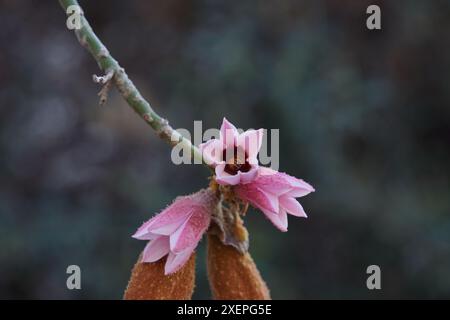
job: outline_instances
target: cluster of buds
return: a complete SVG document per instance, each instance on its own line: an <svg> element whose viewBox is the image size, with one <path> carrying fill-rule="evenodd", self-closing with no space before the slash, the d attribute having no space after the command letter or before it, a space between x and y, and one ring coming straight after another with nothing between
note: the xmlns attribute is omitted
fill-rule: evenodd
<svg viewBox="0 0 450 320"><path fill-rule="evenodd" d="M209 187L191 195L176 198L171 205L142 225L133 236L136 239L149 241L132 271L131 278L125 293L125 299L191 299L195 284L195 249L206 232L208 237L208 251L207 256L208 276L214 299L270 299L269 291L248 251L248 234L241 217L245 215L249 204L258 209L281 231L287 231L289 214L299 217L306 217L306 213L296 198L304 196L314 191L313 187L301 179L258 165L257 156L262 144L263 130L249 130L240 134L232 124L224 118L220 131L220 138L210 140L199 146L205 160L214 170Z"/></svg>

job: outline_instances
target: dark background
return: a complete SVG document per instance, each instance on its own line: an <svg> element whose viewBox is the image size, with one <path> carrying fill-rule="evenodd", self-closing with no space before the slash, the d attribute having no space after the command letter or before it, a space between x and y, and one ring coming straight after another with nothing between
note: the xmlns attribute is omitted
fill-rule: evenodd
<svg viewBox="0 0 450 320"><path fill-rule="evenodd" d="M175 128L193 129L193 120L203 120L203 128L218 128L224 115L240 128L280 128L280 170L312 182L317 192L300 200L309 215L307 220L289 217L289 233L279 233L261 213L253 210L245 219L251 236L250 250L275 299L330 298L450 298L450 148L450 28L449 1L295 1L195 1L191 0L139 1L81 1L91 25L157 112L169 119ZM1 1L0 11L0 298L121 298L133 265L145 243L130 237L137 227L177 196L194 192L207 184L208 171L200 166L174 166L170 160L170 150L113 90L105 107L98 107L98 86L91 81L91 74L99 72L95 62L65 27L65 15L57 1ZM205 262L205 240L198 249L196 298L209 299ZM379 4L382 11L382 31L370 31L365 27L367 5ZM382 267L382 291L366 290L366 268L373 263ZM82 268L82 290L66 290L66 267L74 263Z"/></svg>

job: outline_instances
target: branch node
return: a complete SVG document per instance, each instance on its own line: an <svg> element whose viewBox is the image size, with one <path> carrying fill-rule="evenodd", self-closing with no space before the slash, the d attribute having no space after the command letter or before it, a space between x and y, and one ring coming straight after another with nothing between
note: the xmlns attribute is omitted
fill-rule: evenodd
<svg viewBox="0 0 450 320"><path fill-rule="evenodd" d="M168 120L166 119L161 119L160 122L160 126L157 132L160 137L168 141L172 141L171 137L174 130L172 128L169 124Z"/></svg>
<svg viewBox="0 0 450 320"><path fill-rule="evenodd" d="M84 48L89 49L88 43L87 40L87 36L83 33L80 32L80 30L75 30L75 34L79 42Z"/></svg>
<svg viewBox="0 0 450 320"><path fill-rule="evenodd" d="M105 84L111 80L114 75L114 70L110 70L103 76L98 76L94 74L92 77L94 82L100 84Z"/></svg>
<svg viewBox="0 0 450 320"><path fill-rule="evenodd" d="M104 106L107 101L108 95L111 85L112 79L114 75L114 70L110 69L104 76L98 76L94 74L93 76L93 80L95 83L102 84L103 86L101 90L99 91L98 96L100 97L99 104L99 105Z"/></svg>
<svg viewBox="0 0 450 320"><path fill-rule="evenodd" d="M150 113L145 113L143 116L143 117L145 121L150 123L154 121L154 120Z"/></svg>
<svg viewBox="0 0 450 320"><path fill-rule="evenodd" d="M100 58L105 58L109 56L109 52L106 47L102 47L99 51L97 55L99 59Z"/></svg>

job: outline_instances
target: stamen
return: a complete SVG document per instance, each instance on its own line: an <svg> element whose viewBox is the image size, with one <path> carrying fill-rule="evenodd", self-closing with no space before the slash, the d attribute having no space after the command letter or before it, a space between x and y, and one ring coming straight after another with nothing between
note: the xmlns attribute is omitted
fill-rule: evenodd
<svg viewBox="0 0 450 320"><path fill-rule="evenodd" d="M228 174L234 175L239 172L237 171L246 172L250 171L251 167L248 161L248 157L246 152L240 148L234 146L232 150L228 149L223 151L223 159L225 159L226 164L225 168L225 172L230 173Z"/></svg>

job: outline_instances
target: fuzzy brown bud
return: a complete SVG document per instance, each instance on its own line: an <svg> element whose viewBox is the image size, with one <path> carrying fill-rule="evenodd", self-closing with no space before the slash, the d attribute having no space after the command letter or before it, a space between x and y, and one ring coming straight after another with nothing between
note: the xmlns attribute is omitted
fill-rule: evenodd
<svg viewBox="0 0 450 320"><path fill-rule="evenodd" d="M141 263L142 254L139 258L132 271L131 277L124 295L124 300L190 300L194 291L195 283L195 251L186 263L181 269L174 273L169 275L164 275L164 266L166 261L166 257L152 263Z"/></svg>
<svg viewBox="0 0 450 320"><path fill-rule="evenodd" d="M208 260L207 264L208 270L208 276L212 293L214 299L223 300L271 300L269 291L249 253L241 253L233 247L228 245L224 245L220 239L215 234L208 234Z"/></svg>

